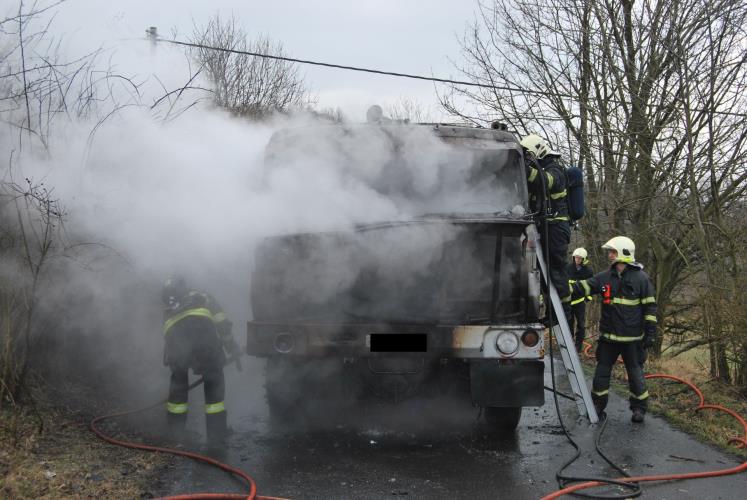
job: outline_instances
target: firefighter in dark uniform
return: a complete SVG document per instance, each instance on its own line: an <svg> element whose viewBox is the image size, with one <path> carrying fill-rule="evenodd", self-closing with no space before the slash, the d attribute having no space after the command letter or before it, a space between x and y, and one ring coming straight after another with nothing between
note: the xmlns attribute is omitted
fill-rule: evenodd
<svg viewBox="0 0 747 500"><path fill-rule="evenodd" d="M225 386L223 369L226 359L225 351L233 358L239 359L240 350L231 333L231 323L213 297L206 293L189 289L181 276L167 278L162 291L162 300L165 308L163 331L165 338L164 364L170 367L171 373L169 395L167 403L167 419L171 430L178 437L184 432L188 408L188 369L192 369L194 373L203 377L207 436L210 443L221 443L227 434L226 411L224 401Z"/></svg>
<svg viewBox="0 0 747 500"><path fill-rule="evenodd" d="M583 342L585 338L585 322L586 302L592 300L592 296L582 296L571 300L571 315L568 320L570 331L574 333L574 321L575 323L575 331L574 335L576 350L581 353L583 346ZM591 278L594 274L589 264L587 251L583 248L576 248L572 254L572 262L568 265L567 270L571 286L578 281Z"/></svg>
<svg viewBox="0 0 747 500"><path fill-rule="evenodd" d="M546 225L548 242L543 242L543 247L547 260L549 277L556 289L561 300L566 317L570 317L571 292L566 268L568 247L570 243L570 220L567 201L566 176L563 168L558 161L559 155L551 150L547 142L534 133L523 138L520 143L525 152L527 178L530 192L531 209L536 212L541 209L542 199L547 199L549 205L547 213L540 214L540 236L544 241ZM544 185L546 192L541 193Z"/></svg>
<svg viewBox="0 0 747 500"><path fill-rule="evenodd" d="M654 287L639 263L635 262L633 240L623 236L618 236L608 241L602 248L606 250L611 267L587 280L582 280L574 284L574 297L602 294L600 326L600 339L596 350L597 364L593 381L592 398L598 414L602 416L607 404L612 366L621 354L628 376L630 395L629 400L633 423L643 422L649 396L644 379L643 366L645 350L655 343L657 319L657 310Z"/></svg>

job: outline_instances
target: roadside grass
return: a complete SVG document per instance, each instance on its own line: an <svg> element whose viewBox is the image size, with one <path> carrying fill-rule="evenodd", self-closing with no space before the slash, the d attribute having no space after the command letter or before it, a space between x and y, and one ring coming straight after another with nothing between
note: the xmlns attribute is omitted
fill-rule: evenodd
<svg viewBox="0 0 747 500"><path fill-rule="evenodd" d="M0 409L0 497L25 499L38 498L52 499L65 498L150 498L154 478L166 462L163 456L115 447L101 441L89 431L86 421L79 415L70 414L58 408L39 408L33 411L24 405Z"/></svg>
<svg viewBox="0 0 747 500"><path fill-rule="evenodd" d="M735 418L721 411L706 409L694 412L699 403L699 397L689 388L676 382L662 379L649 379L647 383L651 394L650 406L653 411L665 416L677 427L742 458L747 458L747 448L740 449L736 446L727 444L729 439L735 437L744 437L744 429ZM692 353L688 356L680 356L673 358L662 357L658 360L653 360L646 368L646 373L663 373L677 376L689 381L698 387L703 394L706 404L720 405L733 411L743 417L747 418L747 400L731 387L711 379L706 365L703 364L703 353Z"/></svg>
<svg viewBox="0 0 747 500"><path fill-rule="evenodd" d="M650 394L649 411L664 416L676 427L698 438L738 457L747 458L747 449L728 444L729 439L735 437L744 437L744 430L737 420L724 412L707 409L694 412L700 401L692 389L683 384L668 379L647 379L647 386ZM644 369L646 374L662 373L685 379L697 386L704 395L705 403L723 406L737 413L743 418L747 418L747 399L732 388L711 379L707 366L707 353L699 352L689 352L673 358L665 355L658 359L648 359ZM627 397L628 389L624 366L618 363L613 370L613 388L623 397ZM593 367L595 363L593 358L584 357L585 361Z"/></svg>

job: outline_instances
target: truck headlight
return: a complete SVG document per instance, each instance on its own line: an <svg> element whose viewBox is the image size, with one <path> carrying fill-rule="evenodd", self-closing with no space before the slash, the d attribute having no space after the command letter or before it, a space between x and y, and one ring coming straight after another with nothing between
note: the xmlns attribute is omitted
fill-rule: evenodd
<svg viewBox="0 0 747 500"><path fill-rule="evenodd" d="M518 350L519 346L519 339L514 333L510 332L502 332L497 336L496 341L496 348L502 353L506 355L511 355L515 354Z"/></svg>
<svg viewBox="0 0 747 500"><path fill-rule="evenodd" d="M280 353L286 354L292 351L295 346L295 340L292 334L284 332L276 333L273 343L275 350Z"/></svg>

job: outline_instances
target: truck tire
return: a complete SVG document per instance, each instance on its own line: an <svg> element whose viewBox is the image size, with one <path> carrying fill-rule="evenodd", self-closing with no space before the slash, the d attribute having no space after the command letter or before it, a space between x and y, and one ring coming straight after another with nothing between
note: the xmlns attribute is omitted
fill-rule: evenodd
<svg viewBox="0 0 747 500"><path fill-rule="evenodd" d="M265 369L265 384L266 400L268 405L271 420L282 422L288 422L296 419L298 415L300 395L299 390L295 385L295 379L293 376L293 365L286 360L274 357L269 357Z"/></svg>
<svg viewBox="0 0 747 500"><path fill-rule="evenodd" d="M522 411L522 407L485 407L484 410L485 419L492 428L497 431L512 431L516 429L521 418Z"/></svg>

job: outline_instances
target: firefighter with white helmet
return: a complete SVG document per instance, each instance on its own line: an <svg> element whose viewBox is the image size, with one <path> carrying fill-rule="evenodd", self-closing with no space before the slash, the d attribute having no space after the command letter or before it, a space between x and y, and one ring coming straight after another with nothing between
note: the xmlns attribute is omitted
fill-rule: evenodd
<svg viewBox="0 0 747 500"><path fill-rule="evenodd" d="M583 347L583 342L585 338L585 322L586 302L591 300L591 296L582 296L571 300L571 314L568 319L570 331L574 333L575 344L577 351L581 351ZM592 269L589 264L588 253L582 246L574 250L572 254L572 260L567 267L567 272L571 286L578 281L591 278L594 274ZM574 330L574 322L575 324L575 333Z"/></svg>
<svg viewBox="0 0 747 500"><path fill-rule="evenodd" d="M550 280L555 287L562 302L566 318L570 318L571 312L570 304L571 297L566 266L567 253L570 242L570 221L567 196L566 176L562 165L558 162L559 156L544 139L533 133L521 139L520 143L525 153L527 179L530 192L530 202L532 210L540 213L540 234L543 241L547 230L547 241L542 244L548 263Z"/></svg>
<svg viewBox="0 0 747 500"><path fill-rule="evenodd" d="M598 413L602 415L608 401L611 370L618 356L622 356L628 376L630 395L629 400L633 423L643 422L649 396L644 379L643 366L645 359L645 350L654 344L657 330L657 309L654 286L641 265L635 261L635 244L629 237L616 236L603 245L611 265L608 269L586 280L581 280L574 284L574 297L602 294L600 326L600 340L596 350L597 365L593 379L592 398Z"/></svg>

